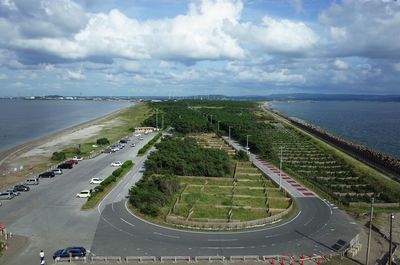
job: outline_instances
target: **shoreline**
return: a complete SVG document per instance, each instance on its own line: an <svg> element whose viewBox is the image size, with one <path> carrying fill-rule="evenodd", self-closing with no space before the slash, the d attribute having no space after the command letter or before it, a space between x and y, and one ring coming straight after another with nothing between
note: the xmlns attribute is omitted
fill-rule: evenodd
<svg viewBox="0 0 400 265"><path fill-rule="evenodd" d="M390 155L376 150L366 145L354 143L346 138L340 137L326 129L318 126L308 121L300 119L296 117L290 117L276 109L275 110L269 102L263 102L263 107L268 111L274 113L286 121L293 126L306 132L320 140L361 162L371 167L379 172L396 181L400 181L400 175L397 163L396 161L400 161L395 157ZM385 164L389 162L392 164Z"/></svg>
<svg viewBox="0 0 400 265"><path fill-rule="evenodd" d="M11 184L3 181L11 174L7 174L7 169L5 164L10 161L17 158L22 156L27 153L46 144L58 139L62 137L90 127L107 120L114 116L116 116L122 112L132 107L142 105L136 102L124 108L117 110L105 115L89 120L85 122L74 125L74 126L56 131L18 145L9 149L0 152L0 188ZM18 180L13 183L17 183L22 180L17 177Z"/></svg>

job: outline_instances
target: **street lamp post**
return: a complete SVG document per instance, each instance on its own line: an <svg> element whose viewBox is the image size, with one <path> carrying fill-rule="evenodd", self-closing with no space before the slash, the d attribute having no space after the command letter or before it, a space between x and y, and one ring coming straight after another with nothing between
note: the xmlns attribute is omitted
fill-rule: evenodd
<svg viewBox="0 0 400 265"><path fill-rule="evenodd" d="M217 121L217 130L219 133L219 125L220 121Z"/></svg>
<svg viewBox="0 0 400 265"><path fill-rule="evenodd" d="M229 131L228 129L229 133L229 140L231 140L231 126L229 126Z"/></svg>
<svg viewBox="0 0 400 265"><path fill-rule="evenodd" d="M390 216L390 223L389 240L389 265L392 265L392 230L394 215L393 212Z"/></svg>
<svg viewBox="0 0 400 265"><path fill-rule="evenodd" d="M213 122L213 118L212 120L213 116L212 114L210 115L211 119L211 125Z"/></svg>
<svg viewBox="0 0 400 265"><path fill-rule="evenodd" d="M371 235L372 229L373 210L374 198L372 198L371 201L371 206L370 217L369 230L368 239L367 248L366 261L366 265L370 264L369 263L370 244Z"/></svg>
<svg viewBox="0 0 400 265"><path fill-rule="evenodd" d="M282 180L282 162L283 156L282 158L283 154L283 148L281 145L280 150L280 164L279 177L280 175L279 182L279 187L281 190Z"/></svg>

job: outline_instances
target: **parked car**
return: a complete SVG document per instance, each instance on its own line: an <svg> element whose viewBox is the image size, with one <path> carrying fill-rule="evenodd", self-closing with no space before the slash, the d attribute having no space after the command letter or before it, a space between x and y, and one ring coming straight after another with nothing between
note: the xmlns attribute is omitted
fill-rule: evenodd
<svg viewBox="0 0 400 265"><path fill-rule="evenodd" d="M63 169L58 168L56 169L54 169L53 172L55 175L61 175L63 173L62 170Z"/></svg>
<svg viewBox="0 0 400 265"><path fill-rule="evenodd" d="M142 137L140 137L139 140L144 140L144 138Z"/></svg>
<svg viewBox="0 0 400 265"><path fill-rule="evenodd" d="M113 152L111 148L107 148L102 151L104 153L109 153Z"/></svg>
<svg viewBox="0 0 400 265"><path fill-rule="evenodd" d="M45 172L38 175L40 176L37 177L42 178L53 178L55 175L56 174L52 171L47 171L49 172Z"/></svg>
<svg viewBox="0 0 400 265"><path fill-rule="evenodd" d="M77 194L76 197L79 198L86 198L90 197L91 193L91 191L89 190L83 190Z"/></svg>
<svg viewBox="0 0 400 265"><path fill-rule="evenodd" d="M59 167L56 168L61 169L72 169L73 167L73 165L68 163L63 163L57 166Z"/></svg>
<svg viewBox="0 0 400 265"><path fill-rule="evenodd" d="M0 195L0 200L10 200L15 197L14 193L10 192L6 192L8 191L4 192L1 192Z"/></svg>
<svg viewBox="0 0 400 265"><path fill-rule="evenodd" d="M120 151L120 148L118 147L111 147L111 151L114 152Z"/></svg>
<svg viewBox="0 0 400 265"><path fill-rule="evenodd" d="M71 256L72 257L85 257L86 255L86 249L83 247L67 247L69 248L62 249L55 251L53 255L53 259L67 258Z"/></svg>
<svg viewBox="0 0 400 265"><path fill-rule="evenodd" d="M28 178L25 183L28 185L38 185L39 183L39 179L37 178Z"/></svg>
<svg viewBox="0 0 400 265"><path fill-rule="evenodd" d="M14 188L14 190L22 192L29 191L30 189L31 188L25 185L19 184L20 185L15 185Z"/></svg>
<svg viewBox="0 0 400 265"><path fill-rule="evenodd" d="M112 162L111 165L113 167L118 167L122 166L122 162L118 161L114 161L116 162Z"/></svg>
<svg viewBox="0 0 400 265"><path fill-rule="evenodd" d="M74 165L79 163L77 162L79 161L75 160L72 159L65 162L65 163Z"/></svg>
<svg viewBox="0 0 400 265"><path fill-rule="evenodd" d="M125 139L123 139L119 141L119 143L124 144L125 144L129 141Z"/></svg>
<svg viewBox="0 0 400 265"><path fill-rule="evenodd" d="M137 145L134 143L133 143L129 146L134 147Z"/></svg>
<svg viewBox="0 0 400 265"><path fill-rule="evenodd" d="M90 182L90 184L101 184L102 181L103 183L103 179L99 178L92 178Z"/></svg>
<svg viewBox="0 0 400 265"><path fill-rule="evenodd" d="M71 159L77 161L81 161L84 159L80 156L75 156Z"/></svg>
<svg viewBox="0 0 400 265"><path fill-rule="evenodd" d="M9 192L14 194L14 196L19 196L20 194L21 193L13 188L10 189L7 189L6 192Z"/></svg>

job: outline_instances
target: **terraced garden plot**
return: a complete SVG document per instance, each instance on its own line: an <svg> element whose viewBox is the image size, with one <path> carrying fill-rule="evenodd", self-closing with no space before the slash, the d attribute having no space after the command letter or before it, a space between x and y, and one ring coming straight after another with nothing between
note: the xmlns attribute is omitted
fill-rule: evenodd
<svg viewBox="0 0 400 265"><path fill-rule="evenodd" d="M234 206L245 206L252 205L255 207L262 207L266 208L267 207L266 202L266 200L264 196L260 197L234 197L232 202ZM285 208L287 208L286 206Z"/></svg>
<svg viewBox="0 0 400 265"><path fill-rule="evenodd" d="M191 219L199 218L212 219L220 219L223 221L227 221L228 219L228 215L230 208L218 208L207 206L196 206L194 209L192 216L191 214Z"/></svg>
<svg viewBox="0 0 400 265"><path fill-rule="evenodd" d="M201 134L195 134L189 135L192 137L196 139L196 141L204 147L208 148L212 148L224 150L232 157L235 155L235 150L224 141L224 140L213 133L205 133Z"/></svg>
<svg viewBox="0 0 400 265"><path fill-rule="evenodd" d="M241 208L237 208L232 210L232 221L249 221L264 218L265 218L271 215L267 212L267 210L257 210Z"/></svg>
<svg viewBox="0 0 400 265"><path fill-rule="evenodd" d="M244 187L236 187L235 191L235 195L239 195L256 196L264 196L264 189L262 188L257 188L259 189L254 188Z"/></svg>

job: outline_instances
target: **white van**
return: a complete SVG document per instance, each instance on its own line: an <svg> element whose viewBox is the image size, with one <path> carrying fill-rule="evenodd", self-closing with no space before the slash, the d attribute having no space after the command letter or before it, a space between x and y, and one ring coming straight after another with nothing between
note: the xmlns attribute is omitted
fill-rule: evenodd
<svg viewBox="0 0 400 265"><path fill-rule="evenodd" d="M39 179L37 178L29 178L26 180L26 184L29 185L38 185L39 183Z"/></svg>

